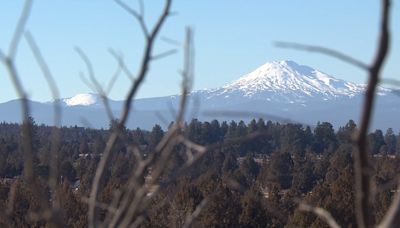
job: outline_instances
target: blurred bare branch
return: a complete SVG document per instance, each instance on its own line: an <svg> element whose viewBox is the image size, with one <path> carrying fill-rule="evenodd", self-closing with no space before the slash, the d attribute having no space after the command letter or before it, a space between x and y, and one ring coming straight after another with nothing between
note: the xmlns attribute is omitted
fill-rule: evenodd
<svg viewBox="0 0 400 228"><path fill-rule="evenodd" d="M33 0L26 0L21 14L14 32L12 40L10 45L8 54L8 58L13 59L15 58L19 44L23 34L27 22L30 15L31 9L33 4Z"/></svg>
<svg viewBox="0 0 400 228"><path fill-rule="evenodd" d="M18 47L20 43L21 37L25 28L26 23L29 16L32 5L32 0L26 0L24 7L17 24L9 49L9 54L2 58L5 65L8 71L8 74L17 94L21 101L22 119L24 123L22 131L22 143L24 154L24 174L27 179L29 183L33 183L35 178L33 172L33 156L32 149L31 128L28 123L30 114L30 109L29 105L28 98L22 84L19 74L15 65L14 59L17 52Z"/></svg>
<svg viewBox="0 0 400 228"><path fill-rule="evenodd" d="M120 134L120 132L128 119L131 109L133 99L146 76L148 71L154 46L154 42L158 35L161 28L169 14L172 0L166 0L164 8L156 23L150 33L144 24L143 17L130 8L121 1L116 0L116 2L126 10L139 21L143 32L146 38L145 43L144 51L138 73L136 78L127 94L122 112L116 130L110 135L102 156L97 168L93 182L89 200L89 213L88 217L89 228L97 227L98 211L96 205L97 200L104 176L105 169L109 161L112 149Z"/></svg>
<svg viewBox="0 0 400 228"><path fill-rule="evenodd" d="M340 228L336 221L329 212L322 208L318 207L314 207L309 205L305 203L300 203L299 208L299 210L313 213L329 225L329 227L334 228Z"/></svg>
<svg viewBox="0 0 400 228"><path fill-rule="evenodd" d="M33 166L32 141L31 140L31 129L28 123L29 117L30 112L29 105L26 93L23 87L18 73L15 64L14 60L21 38L23 32L25 28L26 23L29 16L31 7L33 2L28 0L25 3L24 8L21 14L12 39L9 49L8 55L4 54L4 52L0 50L0 56L2 61L5 65L8 71L8 74L11 80L19 98L21 99L22 119L25 124L23 125L21 139L22 137L22 145L24 153L24 175L29 183L34 183ZM6 213L11 214L14 208L16 185L13 185L10 190L8 207Z"/></svg>
<svg viewBox="0 0 400 228"><path fill-rule="evenodd" d="M96 89L88 79L86 78L84 73L83 72L79 72L79 75L82 82L89 88L93 91L96 91Z"/></svg>
<svg viewBox="0 0 400 228"><path fill-rule="evenodd" d="M102 88L99 82L97 81L92 64L90 60L83 50L78 47L76 47L75 50L84 62L88 71L90 80L91 80L96 89L96 90L100 90L100 92L102 92Z"/></svg>
<svg viewBox="0 0 400 228"><path fill-rule="evenodd" d="M25 35L27 41L32 51L39 66L42 71L43 75L45 78L51 91L54 101L57 101L60 97L58 87L45 60L44 60L43 56L40 51L32 35L28 30ZM58 107L57 110L58 115L55 116L55 126L60 126L60 113Z"/></svg>
<svg viewBox="0 0 400 228"><path fill-rule="evenodd" d="M33 37L30 32L27 32L25 36L27 41L44 76L52 94L53 99L54 103L53 107L54 111L54 126L52 130L51 138L50 165L50 172L49 185L53 196L52 197L53 211L58 220L62 219L60 214L61 206L59 201L58 192L57 182L58 178L59 150L61 138L60 128L61 126L61 112L60 97L58 87L51 72L38 47Z"/></svg>
<svg viewBox="0 0 400 228"><path fill-rule="evenodd" d="M175 40L167 37L162 37L161 40L165 42L174 46L180 47L182 45L181 42Z"/></svg>
<svg viewBox="0 0 400 228"><path fill-rule="evenodd" d="M120 67L127 77L132 81L134 81L134 79L133 72L132 74L126 65L124 60L121 54L117 54L117 52L115 50L111 49L109 49L109 53L114 57L120 66Z"/></svg>
<svg viewBox="0 0 400 228"><path fill-rule="evenodd" d="M122 71L122 67L118 65L118 66L110 80L107 87L105 91L105 94L108 95L111 91L115 83L120 75Z"/></svg>
<svg viewBox="0 0 400 228"><path fill-rule="evenodd" d="M382 84L386 84L395 86L400 87L400 80L389 78L385 79L383 79L379 82Z"/></svg>
<svg viewBox="0 0 400 228"><path fill-rule="evenodd" d="M275 42L275 45L279 47L284 48L295 49L304 51L320 53L336 58L342 61L358 67L365 70L368 70L368 65L354 58L330 48L323 47L319 46L309 45L291 42Z"/></svg>
<svg viewBox="0 0 400 228"><path fill-rule="evenodd" d="M372 170L367 149L368 145L367 136L371 120L372 112L374 105L376 89L378 85L381 71L388 52L390 39L389 28L390 0L382 0L382 8L380 30L377 51L374 61L368 69L368 84L366 90L362 111L361 113L360 126L356 142L358 148L355 154L355 172L356 188L355 186L356 194L356 211L357 223L359 227L372 227L372 205L371 201L373 197L371 194L371 174Z"/></svg>
<svg viewBox="0 0 400 228"><path fill-rule="evenodd" d="M400 195L398 191L397 191L395 196L391 204L382 221L377 227L382 228L391 228L398 227L398 226L400 223ZM399 189L398 186L397 189Z"/></svg>
<svg viewBox="0 0 400 228"><path fill-rule="evenodd" d="M133 220L133 224L137 223L137 220L129 217L140 211L144 210L148 207L151 198L155 196L160 189L160 187L157 183L160 176L164 174L165 170L168 165L170 157L173 152L174 146L179 143L179 135L183 126L183 119L187 103L187 95L191 85L189 82L191 81L194 73L194 51L192 33L191 28L186 28L186 36L184 62L184 68L182 74L181 94L180 107L173 126L171 128L168 133L157 146L156 151L159 151L157 158L154 162L151 179L147 185L139 189L127 210L127 214L121 222L121 227L127 227ZM148 193L151 188L153 188L150 196L144 201L143 197L145 193ZM198 147L193 146L194 148Z"/></svg>
<svg viewBox="0 0 400 228"><path fill-rule="evenodd" d="M104 226L111 227L134 227L140 224L143 220L142 214L145 213L153 197L157 194L160 189L160 185L158 183L160 177L165 174L165 171L169 163L170 157L173 152L174 146L182 142L178 140L181 132L184 111L186 107L185 99L188 89L188 81L187 77L192 77L192 64L184 66L184 70L182 76L182 92L180 109L177 115L176 120L167 133L161 140L152 153L144 160L138 159L139 163L137 167L134 171L122 192L122 194L115 197L119 198L114 200L119 206L114 215L107 215L105 221ZM139 179L151 168L151 177L148 182L144 184L140 183ZM191 55L192 51L189 50L185 56L185 63L188 63L187 58ZM191 36L190 30L187 30L187 38L188 40ZM190 47L192 47L189 40L189 45L184 49L186 50ZM195 149L197 149L196 145L190 144Z"/></svg>
<svg viewBox="0 0 400 228"><path fill-rule="evenodd" d="M204 209L208 202L208 198L204 198L196 207L196 208L192 214L187 217L183 226L183 228L190 228L195 219L199 216L200 212Z"/></svg>
<svg viewBox="0 0 400 228"><path fill-rule="evenodd" d="M166 51L156 55L152 56L152 60L158 60L172 55L177 53L177 50L176 49L173 49Z"/></svg>
<svg viewBox="0 0 400 228"><path fill-rule="evenodd" d="M382 8L379 38L377 50L373 63L369 66L362 62L342 53L328 48L322 47L295 43L279 42L275 43L278 47L297 49L307 51L320 53L331 56L358 67L367 71L368 73L368 81L361 115L360 128L356 139L357 149L355 153L355 176L356 184L355 188L356 194L356 210L357 223L359 227L372 227L372 205L371 201L373 197L371 195L372 191L371 174L372 170L367 149L367 135L370 123L375 98L375 94L379 81L379 79L383 64L387 56L390 38L389 29L390 0L382 0ZM395 220L393 216L386 218L383 224L391 224ZM394 213L398 218L400 215L400 209L398 210L394 209L390 211L398 211L398 213ZM398 207L400 207L400 203L394 201L393 204L397 203Z"/></svg>
<svg viewBox="0 0 400 228"><path fill-rule="evenodd" d="M138 0L139 6L139 10L141 11L139 11L141 16L144 18L145 16L145 10L143 0Z"/></svg>
<svg viewBox="0 0 400 228"><path fill-rule="evenodd" d="M2 51L1 58L7 68L10 79L21 101L22 117L23 122L21 140L24 153L24 168L23 170L26 181L32 190L33 195L39 202L41 210L37 217L46 219L48 221L50 226L62 227L63 225L62 220L58 219L57 203L54 204L55 208L51 209L49 205L49 201L40 187L33 169L33 162L32 133L30 118L30 110L28 97L23 87L22 82L15 63L15 59L26 24L29 17L33 2L32 0L26 0L15 30L9 49L8 55L5 55ZM50 73L46 65L36 47L32 41L31 36L28 41L42 70L44 72L46 79L49 79ZM53 83L48 81L53 93L54 91ZM12 206L8 208L12 210Z"/></svg>
<svg viewBox="0 0 400 228"><path fill-rule="evenodd" d="M124 2L121 0L115 0L115 2L119 5L136 19L139 23L143 33L145 36L147 40L151 35L149 32L145 23L143 14L144 12L144 7L142 6L140 7L141 11L140 13L139 13L130 7ZM140 5L143 5L140 0Z"/></svg>
<svg viewBox="0 0 400 228"><path fill-rule="evenodd" d="M157 118L164 126L168 126L169 123L162 113L158 111L157 112L156 110L155 115Z"/></svg>
<svg viewBox="0 0 400 228"><path fill-rule="evenodd" d="M100 208L108 212L109 213L113 213L111 214L115 213L116 209L116 208L111 206L111 205L105 203L97 202L96 203L96 207ZM89 203L89 198L85 197L82 197L81 200L85 203Z"/></svg>
<svg viewBox="0 0 400 228"><path fill-rule="evenodd" d="M81 57L85 64L87 68L89 75L91 81L95 90L95 91L101 98L106 111L108 117L110 121L114 120L114 116L112 110L110 106L108 97L106 93L101 85L96 78L92 64L90 60L84 52L84 51L77 47L75 49L79 56ZM81 76L81 78L86 78L83 76ZM88 81L86 80L84 79L84 81Z"/></svg>

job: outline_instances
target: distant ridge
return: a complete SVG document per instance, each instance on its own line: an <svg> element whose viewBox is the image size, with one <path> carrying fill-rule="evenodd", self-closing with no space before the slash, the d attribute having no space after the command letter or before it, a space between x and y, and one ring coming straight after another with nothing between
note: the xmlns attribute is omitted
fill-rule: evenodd
<svg viewBox="0 0 400 228"><path fill-rule="evenodd" d="M289 60L268 62L247 74L219 88L192 91L189 95L190 102L188 109L193 111L187 113L186 119L198 118L205 121L214 119L225 120L248 120L255 118L271 119L275 121L282 119L300 123L313 125L318 121L324 121L331 122L336 127L344 125L351 119L357 121L360 115L360 111L365 85L350 82L336 78L313 68ZM90 93L83 93L67 98L61 99L63 110L63 125L78 125L99 128L107 128L110 124L99 95ZM128 127L133 128L138 127L149 129L156 124L167 126L169 122L174 120L173 109L177 109L179 105L179 95L141 99L134 100L134 110L128 122ZM400 130L400 124L397 117L400 110L400 98L394 95L392 90L380 87L378 91L378 96L374 118L373 127L384 129L390 127ZM52 124L52 102L41 103L32 101L33 116L38 123ZM0 121L18 122L20 116L18 100L0 104ZM122 107L123 101L110 100L110 106L114 113L115 118L118 118ZM221 115L221 113L230 113L230 115ZM219 115L213 115L209 113L219 113ZM236 118L232 113L237 113Z"/></svg>

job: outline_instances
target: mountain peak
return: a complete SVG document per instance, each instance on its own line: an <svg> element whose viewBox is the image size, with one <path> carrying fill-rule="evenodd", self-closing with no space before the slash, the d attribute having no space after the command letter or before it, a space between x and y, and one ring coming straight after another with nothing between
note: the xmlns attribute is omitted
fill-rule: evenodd
<svg viewBox="0 0 400 228"><path fill-rule="evenodd" d="M253 71L245 75L221 88L219 93L224 93L239 92L246 97L266 97L266 93L273 93L276 99L284 97L288 100L301 100L301 98L314 97L321 97L325 99L329 99L343 96L352 97L364 90L363 86L335 78L320 71L312 68L308 66L302 65L290 60L284 60L280 61L274 61L265 63Z"/></svg>
<svg viewBox="0 0 400 228"><path fill-rule="evenodd" d="M83 106L87 106L92 105L97 103L98 97L96 94L88 93L80 93L82 94L78 94L72 97L63 99L64 103L68 106L79 106L77 105Z"/></svg>

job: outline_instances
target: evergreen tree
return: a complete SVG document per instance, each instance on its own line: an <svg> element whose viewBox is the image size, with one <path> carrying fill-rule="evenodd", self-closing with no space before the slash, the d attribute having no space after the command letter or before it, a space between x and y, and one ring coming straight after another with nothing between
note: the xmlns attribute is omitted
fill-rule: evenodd
<svg viewBox="0 0 400 228"><path fill-rule="evenodd" d="M375 132L369 135L370 148L373 155L379 153L382 146L385 145L385 142L383 134L381 130L375 130Z"/></svg>
<svg viewBox="0 0 400 228"><path fill-rule="evenodd" d="M388 128L384 137L384 140L387 147L387 153L391 154L395 154L396 150L396 144L397 144L396 140L396 136L395 136L392 128Z"/></svg>
<svg viewBox="0 0 400 228"><path fill-rule="evenodd" d="M325 122L321 123L318 123L315 129L314 130L314 134L315 138L313 147L314 151L320 154L327 152L330 153L336 150L337 145L337 141L336 136L334 132L333 126L329 123Z"/></svg>

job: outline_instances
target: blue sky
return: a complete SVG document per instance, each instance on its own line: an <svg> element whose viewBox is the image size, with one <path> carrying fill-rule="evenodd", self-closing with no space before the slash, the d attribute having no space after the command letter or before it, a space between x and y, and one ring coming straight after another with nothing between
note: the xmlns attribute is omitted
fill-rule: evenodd
<svg viewBox="0 0 400 228"><path fill-rule="evenodd" d="M187 25L193 27L195 32L196 64L194 89L211 88L221 86L256 68L266 62L276 60L290 60L319 69L336 77L359 83L366 80L364 72L350 65L323 55L278 48L273 45L273 41L290 41L325 46L342 51L368 63L372 60L376 44L380 1L376 0L333 1L301 0L259 1L229 0L174 0L172 8L178 14L168 19L160 35L181 42L184 38L184 30ZM57 81L62 97L69 97L79 93L90 92L89 88L80 80L79 72L85 71L85 66L74 50L75 45L81 47L92 60L99 81L106 84L116 68L116 63L107 50L112 48L122 53L132 71L136 72L143 45L143 37L135 20L111 0L36 0L27 27L33 34ZM152 63L150 73L139 93L138 97L149 97L169 95L179 93L180 76L179 71L182 67L182 51L177 54ZM33 100L44 101L51 100L50 92L28 48L24 39L17 57L17 64L26 89ZM13 32L15 23L23 4L22 0L0 1L0 49L7 50ZM400 43L395 41L400 40L400 1L394 1L391 26L393 35L392 49L384 71L384 78L399 78ZM0 66L0 102L16 99L16 95L3 66ZM163 0L144 0L146 21L151 26L162 7ZM110 95L114 99L123 99L129 86L129 79L121 76ZM155 50L156 54L175 47L171 44L158 40ZM133 7L137 7L137 0L126 0Z"/></svg>

